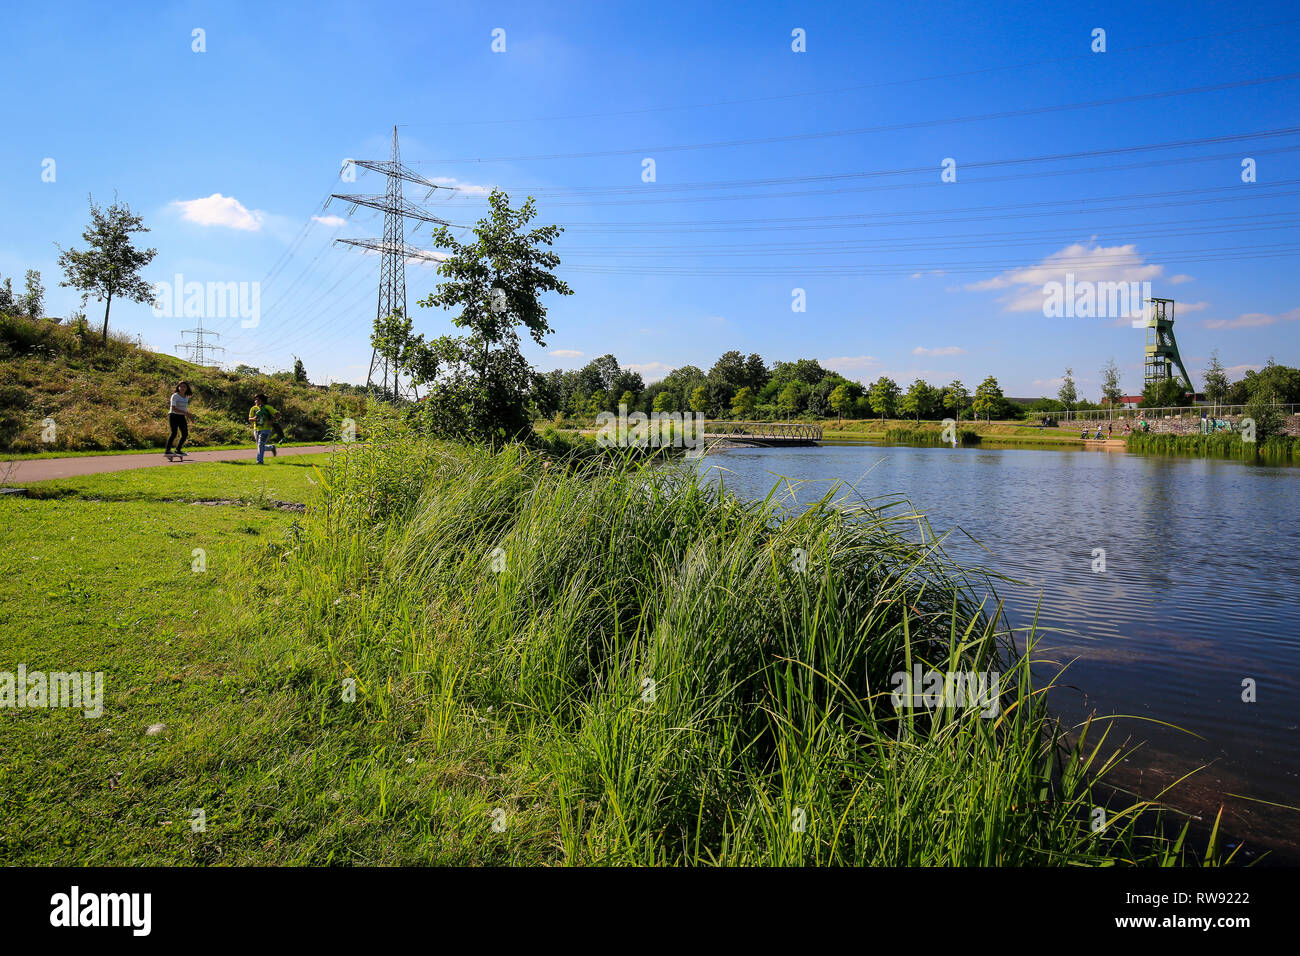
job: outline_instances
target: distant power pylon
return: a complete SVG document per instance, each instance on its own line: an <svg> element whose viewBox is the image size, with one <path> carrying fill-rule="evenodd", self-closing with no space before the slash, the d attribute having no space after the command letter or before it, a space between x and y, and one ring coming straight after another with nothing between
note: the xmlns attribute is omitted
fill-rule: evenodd
<svg viewBox="0 0 1300 956"><path fill-rule="evenodd" d="M213 360L209 360L207 353L224 352L224 347L205 343L205 336L220 338L220 333L204 329L200 318L195 329L181 331L182 336L192 334L196 339L192 342L182 342L177 344L176 348L188 350L189 354L189 361L199 366L213 366L220 364Z"/></svg>
<svg viewBox="0 0 1300 956"><path fill-rule="evenodd" d="M405 242L405 218L440 225L452 225L402 198L402 181L426 188L426 200L436 189L450 189L421 176L400 162L397 129L394 125L390 160L351 160L355 166L385 174L387 178L385 195L332 194L327 203L337 198L350 204L349 215L362 205L385 213L383 238L339 239L335 241L380 252L381 258L376 321L396 313L407 315L405 276L405 263L408 258L437 259L432 253L409 245ZM404 387L400 381L399 369L390 365L389 359L373 349L366 388L380 387L383 397L396 400L414 395L414 388Z"/></svg>

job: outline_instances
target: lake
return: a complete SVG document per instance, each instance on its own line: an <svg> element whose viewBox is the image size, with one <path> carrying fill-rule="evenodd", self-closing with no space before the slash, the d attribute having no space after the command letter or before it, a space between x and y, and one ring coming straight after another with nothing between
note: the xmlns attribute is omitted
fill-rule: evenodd
<svg viewBox="0 0 1300 956"><path fill-rule="evenodd" d="M1116 781L1149 798L1193 768L1206 767L1165 797L1168 803L1212 821L1220 803L1226 804L1224 828L1253 847L1300 859L1300 812L1268 805L1300 806L1300 563L1300 469L1224 460L1100 451L842 445L800 448L731 448L708 455L700 465L741 497L763 497L781 477L805 482L794 491L802 503L819 498L838 480L866 498L899 494L927 516L935 533L959 529L983 544L983 549L955 530L944 547L956 561L1017 578L1018 584L996 584L1011 625L1024 628L1036 618L1042 640L1037 656L1071 665L1050 698L1055 712L1072 725L1088 713L1126 715L1111 732L1141 747L1126 760ZM1256 702L1242 701L1246 679L1254 681ZM1094 571L1095 549L1104 549L1105 571ZM1034 674L1050 678L1055 668L1045 663Z"/></svg>

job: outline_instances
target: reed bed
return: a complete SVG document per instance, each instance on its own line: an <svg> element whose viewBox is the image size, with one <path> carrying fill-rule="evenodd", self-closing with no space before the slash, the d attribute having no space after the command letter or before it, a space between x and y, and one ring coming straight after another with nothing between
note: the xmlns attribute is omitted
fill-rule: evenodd
<svg viewBox="0 0 1300 956"><path fill-rule="evenodd" d="M1085 731L1068 747L1048 711L1046 690L1030 685L1030 653L1017 654L999 616L931 534L920 543L904 534L923 519L905 509L874 510L831 493L796 515L785 510L777 489L763 501L741 502L686 468L641 460L567 461L517 444L493 450L427 440L390 421L370 424L368 444L340 454L316 476L320 492L291 541L265 556L291 578L296 604L275 614L296 642L294 679L318 683L322 724L366 724L368 738L392 740L391 755L351 755L367 768L411 754L389 774L397 782L427 764L457 812L439 810L442 790L386 798L388 839L440 848L410 851L405 858L438 857L451 840L462 862L672 865L983 865L1167 863L1183 858L1182 833L1167 839L1148 805L1107 806L1096 785L1107 769L1100 742ZM893 675L919 665L940 672L1000 672L997 708L895 707ZM355 681L356 702L339 701L339 676Z"/></svg>

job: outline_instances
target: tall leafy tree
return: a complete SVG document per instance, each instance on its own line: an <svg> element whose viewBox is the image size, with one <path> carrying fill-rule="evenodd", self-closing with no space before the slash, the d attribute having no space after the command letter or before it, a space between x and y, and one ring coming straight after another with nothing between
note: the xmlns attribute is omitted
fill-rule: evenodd
<svg viewBox="0 0 1300 956"><path fill-rule="evenodd" d="M943 389L941 401L945 410L952 411L955 419L960 419L962 410L969 400L969 392L960 380L955 380Z"/></svg>
<svg viewBox="0 0 1300 956"><path fill-rule="evenodd" d="M882 421L887 415L892 416L895 412L900 390L896 382L887 376L882 376L869 387L867 395L870 406L873 411L880 415Z"/></svg>
<svg viewBox="0 0 1300 956"><path fill-rule="evenodd" d="M993 415L1001 412L1005 402L1005 398L996 378L989 375L977 388L972 405L972 409L976 416L984 416L987 422Z"/></svg>
<svg viewBox="0 0 1300 956"><path fill-rule="evenodd" d="M933 390L924 380L917 378L898 402L898 407L900 412L904 414L913 414L918 422L923 414L929 416L933 402Z"/></svg>
<svg viewBox="0 0 1300 956"><path fill-rule="evenodd" d="M533 372L520 351L520 327L540 346L552 331L541 296L548 291L570 296L572 289L551 271L561 263L558 255L549 248L563 229L555 225L527 228L537 211L532 197L515 210L502 190L494 190L489 199L489 214L475 225L473 242L460 242L445 225L433 233L436 246L450 251L437 270L444 279L419 305L453 310L452 323L470 333L461 337L444 336L427 344L417 336L408 349L417 379L431 384L425 406L436 430L493 439L515 436L527 428L527 400Z"/></svg>
<svg viewBox="0 0 1300 956"><path fill-rule="evenodd" d="M1072 410L1078 399L1078 394L1075 382L1073 376L1072 369L1067 367L1062 383L1058 391L1058 398L1064 406L1067 413Z"/></svg>
<svg viewBox="0 0 1300 956"><path fill-rule="evenodd" d="M1230 388L1228 375L1219 360L1217 349L1212 352L1210 363L1204 373L1204 390L1207 401L1214 405L1222 404L1226 399Z"/></svg>
<svg viewBox="0 0 1300 956"><path fill-rule="evenodd" d="M91 222L82 235L88 247L84 250L60 248L59 264L64 271L65 279L59 285L75 288L82 293L83 304L89 297L105 301L105 308L102 337L106 344L112 300L116 297L142 303L154 300L153 288L138 273L156 257L157 249L137 249L132 242L132 234L149 231L141 217L132 213L127 204L116 201L105 209L97 205L91 196L90 201Z"/></svg>

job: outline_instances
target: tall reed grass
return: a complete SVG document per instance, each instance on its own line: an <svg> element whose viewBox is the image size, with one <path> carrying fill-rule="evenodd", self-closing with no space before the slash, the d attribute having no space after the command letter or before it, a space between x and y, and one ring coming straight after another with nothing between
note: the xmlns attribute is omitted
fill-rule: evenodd
<svg viewBox="0 0 1300 956"><path fill-rule="evenodd" d="M276 612L276 626L291 629L320 691L322 720L365 721L446 774L473 784L477 806L439 824L487 847L516 839L512 863L987 865L1168 862L1181 854L1181 837L1166 841L1140 805L1109 809L1107 826L1097 828L1095 779L1106 770L1097 741L1066 746L995 608L977 601L970 581L932 538L919 545L902 534L919 516L852 505L831 495L792 517L775 494L760 502L739 501L685 467L618 460L572 463L515 444L498 451L427 441L391 421L368 424L368 443L340 453L319 475L320 495L279 562L292 580L298 606ZM1000 671L1002 694L995 717L974 709L896 710L890 676L919 664L941 671ZM400 824L416 842L429 817L413 806ZM356 704L337 701L338 675L356 680ZM511 820L498 836L487 825L503 807Z"/></svg>
<svg viewBox="0 0 1300 956"><path fill-rule="evenodd" d="M1207 435L1180 435L1164 433L1134 433L1126 437L1126 449L1135 452L1181 454L1279 462L1300 461L1300 438L1277 434L1259 442L1244 442L1239 434L1221 432Z"/></svg>

